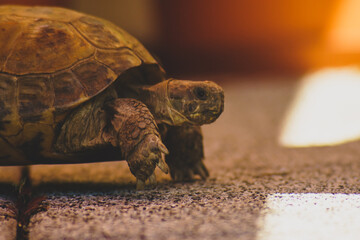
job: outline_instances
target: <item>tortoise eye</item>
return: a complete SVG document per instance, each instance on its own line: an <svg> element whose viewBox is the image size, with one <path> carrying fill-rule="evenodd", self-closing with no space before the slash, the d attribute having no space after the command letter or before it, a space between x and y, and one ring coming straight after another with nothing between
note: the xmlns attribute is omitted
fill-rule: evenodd
<svg viewBox="0 0 360 240"><path fill-rule="evenodd" d="M206 100L207 96L206 95L206 91L201 87L196 87L194 92L195 92L196 97L201 100Z"/></svg>

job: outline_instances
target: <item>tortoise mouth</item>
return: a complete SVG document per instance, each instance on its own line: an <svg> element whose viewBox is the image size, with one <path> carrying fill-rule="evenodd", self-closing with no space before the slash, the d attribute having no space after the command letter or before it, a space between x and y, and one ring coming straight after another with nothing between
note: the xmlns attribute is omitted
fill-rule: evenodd
<svg viewBox="0 0 360 240"><path fill-rule="evenodd" d="M191 120L188 119L188 121L195 125L200 125L213 123L217 118L221 115L222 111L208 111L205 113L201 112L197 112L193 114L189 115Z"/></svg>
<svg viewBox="0 0 360 240"><path fill-rule="evenodd" d="M181 125L185 123L187 123L193 125L197 125L197 123L193 121L192 121L181 113L172 107L170 107L169 110L169 115L171 119L172 124L170 125L178 126L176 125Z"/></svg>

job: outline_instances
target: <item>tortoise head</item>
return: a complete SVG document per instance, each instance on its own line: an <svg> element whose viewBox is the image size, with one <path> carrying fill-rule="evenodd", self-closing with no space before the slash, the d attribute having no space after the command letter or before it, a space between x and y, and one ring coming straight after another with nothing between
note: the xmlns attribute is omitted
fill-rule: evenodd
<svg viewBox="0 0 360 240"><path fill-rule="evenodd" d="M214 122L220 115L223 111L224 107L224 91L220 86L210 81L193 81L169 79L167 82L167 97L168 99L167 104L169 108L169 113L171 120L172 118L173 125L180 125L185 122L196 125L208 124Z"/></svg>
<svg viewBox="0 0 360 240"><path fill-rule="evenodd" d="M151 86L140 87L139 96L137 97L147 105L158 123L165 123L170 125L177 126L185 124L198 125L208 124L214 122L220 115L223 111L224 107L224 91L220 86L210 81L193 81L183 80L169 79Z"/></svg>

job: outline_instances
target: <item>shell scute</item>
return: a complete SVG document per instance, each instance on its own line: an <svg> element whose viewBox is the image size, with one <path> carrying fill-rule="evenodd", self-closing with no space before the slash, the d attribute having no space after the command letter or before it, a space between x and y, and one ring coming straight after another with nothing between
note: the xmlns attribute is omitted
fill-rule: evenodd
<svg viewBox="0 0 360 240"><path fill-rule="evenodd" d="M54 100L54 97L51 80L47 77L43 76L30 75L32 76L23 76L18 78L19 104L19 114L21 118L23 123L30 122L53 123L52 116L51 112Z"/></svg>
<svg viewBox="0 0 360 240"><path fill-rule="evenodd" d="M67 24L60 22L43 19L39 19L30 23L25 27L23 29L21 33L14 42L12 49L7 58L3 71L14 74L21 75L32 73L50 73L62 69L68 68L77 61L91 56L95 50L88 42L83 39Z"/></svg>
<svg viewBox="0 0 360 240"><path fill-rule="evenodd" d="M72 25L90 42L95 46L99 48L112 49L120 48L122 47L126 47L126 40L114 29L107 26L106 22L100 19L94 17L88 16L84 16L76 21L72 22Z"/></svg>
<svg viewBox="0 0 360 240"><path fill-rule="evenodd" d="M0 71L3 70L5 64L8 57L9 56L13 46L15 39L18 37L22 30L23 26L24 25L19 22L19 18L17 17L0 16Z"/></svg>
<svg viewBox="0 0 360 240"><path fill-rule="evenodd" d="M42 18L49 19L59 21L67 22L72 21L84 15L80 13L75 11L58 7L45 7L37 6L31 7L15 5L3 5L5 6L0 6L0 15L2 14L15 15L30 18L37 18L35 19Z"/></svg>
<svg viewBox="0 0 360 240"><path fill-rule="evenodd" d="M129 68L138 66L142 64L142 60L136 55L135 55L133 51L127 48L122 48L124 49L114 50L98 50L95 56L96 59L101 62L108 66L118 75L119 75Z"/></svg>
<svg viewBox="0 0 360 240"><path fill-rule="evenodd" d="M55 109L63 109L67 107L71 107L75 103L84 98L87 98L88 96L85 89L76 77L72 71L68 71L62 72L56 74L52 77L53 81L55 97L54 104Z"/></svg>
<svg viewBox="0 0 360 240"><path fill-rule="evenodd" d="M79 80L86 90L88 96L93 96L100 92L115 80L117 76L112 70L100 63L93 60L89 60L82 63L77 66L75 66L72 70L77 79Z"/></svg>
<svg viewBox="0 0 360 240"><path fill-rule="evenodd" d="M16 78L9 75L0 74L0 134L5 136L17 134L21 129L22 127L19 119L17 101L16 82Z"/></svg>

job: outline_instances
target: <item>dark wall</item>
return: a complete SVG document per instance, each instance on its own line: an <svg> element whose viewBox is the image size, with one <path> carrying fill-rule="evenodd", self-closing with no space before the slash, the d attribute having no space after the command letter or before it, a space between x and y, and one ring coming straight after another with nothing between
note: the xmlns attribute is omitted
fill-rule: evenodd
<svg viewBox="0 0 360 240"><path fill-rule="evenodd" d="M176 73L180 70L194 72L246 72L250 73L263 72L270 72L287 73L303 71L310 67L309 55L321 42L326 28L333 13L337 1L333 0L270 0L249 1L245 0L195 0L187 1L179 0L165 1L159 0L158 5L161 10L162 38L161 53L170 70Z"/></svg>

